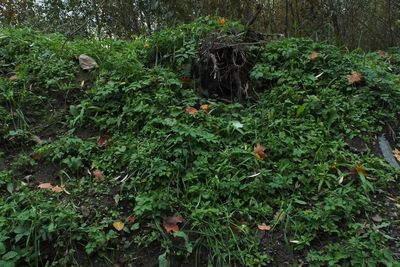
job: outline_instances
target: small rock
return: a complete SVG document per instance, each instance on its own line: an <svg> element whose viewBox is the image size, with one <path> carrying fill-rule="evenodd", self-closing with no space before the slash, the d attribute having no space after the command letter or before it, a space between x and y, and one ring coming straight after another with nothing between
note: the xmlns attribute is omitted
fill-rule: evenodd
<svg viewBox="0 0 400 267"><path fill-rule="evenodd" d="M84 70L90 70L94 68L97 68L98 66L97 62L92 58L84 54L81 54L79 57L79 63L80 67Z"/></svg>
<svg viewBox="0 0 400 267"><path fill-rule="evenodd" d="M379 215L377 214L375 215L371 218L374 222L379 223L383 221L382 217Z"/></svg>
<svg viewBox="0 0 400 267"><path fill-rule="evenodd" d="M352 151L361 153L366 152L369 150L368 146L362 138L358 137L354 137L352 138L348 138L346 139L346 143L348 146Z"/></svg>

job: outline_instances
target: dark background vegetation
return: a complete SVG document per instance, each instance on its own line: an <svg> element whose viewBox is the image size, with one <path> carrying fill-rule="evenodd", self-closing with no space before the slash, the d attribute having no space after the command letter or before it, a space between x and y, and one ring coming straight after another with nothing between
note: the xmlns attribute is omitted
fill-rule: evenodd
<svg viewBox="0 0 400 267"><path fill-rule="evenodd" d="M18 25L25 25L48 32L63 32L67 34L85 36L130 38L135 35L158 31L162 28L169 27L181 22L188 22L198 17L208 15L215 15L247 22L256 11L259 5L263 5L262 12L253 26L259 30L268 33L282 33L289 37L307 36L319 40L328 40L352 48L361 47L365 49L381 49L398 45L400 38L400 2L396 0L271 0L253 1L231 0L101 0L0 0L0 21L5 24Z"/></svg>

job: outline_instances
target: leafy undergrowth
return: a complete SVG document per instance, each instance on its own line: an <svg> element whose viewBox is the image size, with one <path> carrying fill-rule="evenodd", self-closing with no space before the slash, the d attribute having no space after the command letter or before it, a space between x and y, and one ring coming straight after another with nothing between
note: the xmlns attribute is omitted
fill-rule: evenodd
<svg viewBox="0 0 400 267"><path fill-rule="evenodd" d="M313 266L339 265L372 266L378 265L395 266L399 255L399 222L396 216L400 202L396 180L399 173L384 161L374 149L375 135L397 122L400 109L399 55L394 48L390 53L347 52L334 46L302 39L282 39L246 48L258 60L250 73L259 98L243 103L226 103L198 96L196 82L185 79L188 65L193 64L200 39L210 31L228 32L238 24L204 17L193 23L130 41L112 40L78 40L66 42L62 35L44 35L28 29L2 29L0 37L0 266L7 266L110 266L114 264L126 266L266 266L296 265L307 263ZM99 67L89 73L81 72L76 57L85 53L96 60ZM362 153L352 150L345 141L360 137L370 147Z"/></svg>

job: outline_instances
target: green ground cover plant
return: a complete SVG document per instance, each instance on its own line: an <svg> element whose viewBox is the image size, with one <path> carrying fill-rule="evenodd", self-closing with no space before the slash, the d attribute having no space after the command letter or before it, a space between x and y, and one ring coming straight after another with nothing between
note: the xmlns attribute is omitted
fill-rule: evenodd
<svg viewBox="0 0 400 267"><path fill-rule="evenodd" d="M139 36L130 41L114 40L67 40L59 34L43 34L27 29L1 28L0 36L0 266L142 266L274 266L308 264L312 266L399 266L399 222L392 210L399 207L398 171L387 164L374 149L376 135L398 122L400 107L399 49L394 48L386 53L351 51L305 39L280 39L246 47L246 52L257 60L249 73L258 97L239 103L228 103L198 95L195 78L187 84L182 82L188 67L196 63L200 41L209 33L230 34L244 29L240 24L208 17L148 36ZM96 60L99 67L88 73L81 73L77 59L80 54L87 54ZM351 138L362 138L370 148L362 153L352 150L347 143Z"/></svg>

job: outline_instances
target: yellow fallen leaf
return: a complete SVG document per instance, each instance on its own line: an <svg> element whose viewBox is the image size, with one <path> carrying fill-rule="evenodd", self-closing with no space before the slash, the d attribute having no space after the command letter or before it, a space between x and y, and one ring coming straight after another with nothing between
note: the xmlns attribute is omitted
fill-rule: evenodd
<svg viewBox="0 0 400 267"><path fill-rule="evenodd" d="M226 22L226 19L222 17L223 18L219 18L218 21L218 23L221 27L225 26Z"/></svg>
<svg viewBox="0 0 400 267"><path fill-rule="evenodd" d="M113 227L118 231L122 231L124 227L124 223L120 221L116 221L113 223Z"/></svg>

